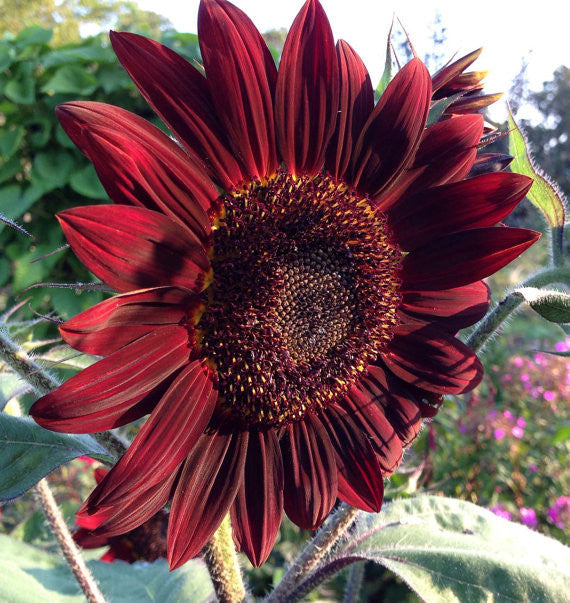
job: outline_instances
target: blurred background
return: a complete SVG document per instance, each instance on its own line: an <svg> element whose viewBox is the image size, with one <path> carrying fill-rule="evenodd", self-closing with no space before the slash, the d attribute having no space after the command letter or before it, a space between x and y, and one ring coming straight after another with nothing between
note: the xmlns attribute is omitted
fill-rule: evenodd
<svg viewBox="0 0 570 603"><path fill-rule="evenodd" d="M2 323L32 353L67 376L92 361L61 347L53 320L66 319L104 298L104 293L84 285L94 280L67 249L54 213L68 207L109 201L88 160L70 143L54 116L55 105L68 100L96 100L118 105L161 125L120 66L109 45L108 29L130 30L158 39L192 61L200 58L196 29L197 1L113 0L4 0L0 5L0 213L18 222L31 234L30 238L0 223L0 310ZM399 471L387 484L387 498L423 491L466 499L565 542L570 543L570 406L570 332L523 311L487 346L483 359L488 373L478 390L461 398L448 397L440 414L424 428ZM484 45L485 51L473 69L490 70L486 92L503 91L531 144L536 161L567 196L570 189L570 43L560 3L544 1L530 13L514 3L390 2L322 0L336 36L344 38L362 54L375 86L384 68L388 32L395 12L392 45L400 64L412 55L401 22L432 73L452 58ZM276 3L240 0L235 2L254 19L278 60L288 28L301 5L300 1ZM30 499L24 496L0 511L0 531L48 549L54 545ZM92 466L76 460L55 474L55 489L69 518L94 484ZM291 561L304 535L286 521L282 537L265 567L250 572L257 595L278 579L285 562ZM549 244L544 240L490 280L494 301L500 300L505 292L545 264ZM415 600L405 586L379 567L367 567L366 596L373 601ZM16 397L26 406L32 399L16 382L3 376L0 368L0 410ZM544 230L540 215L526 200L509 219L508 224ZM505 102L499 101L485 117L502 131L507 131ZM332 598L344 579L341 575L318 596ZM489 151L508 152L506 138L500 138Z"/></svg>

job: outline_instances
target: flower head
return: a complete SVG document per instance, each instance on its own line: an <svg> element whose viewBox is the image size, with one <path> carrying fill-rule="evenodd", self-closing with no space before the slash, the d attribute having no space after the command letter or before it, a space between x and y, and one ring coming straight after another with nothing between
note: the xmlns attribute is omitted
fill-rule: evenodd
<svg viewBox="0 0 570 603"><path fill-rule="evenodd" d="M58 216L71 247L82 262L118 294L61 325L62 337L77 350L105 357L35 403L31 413L42 426L59 431L92 432L120 426L151 413L130 447L80 509L78 522L95 535L121 535L146 521L171 500L167 553L174 568L200 551L229 510L237 545L258 566L267 558L277 535L283 511L301 528L318 528L338 498L369 512L381 509L384 478L398 468L404 448L416 437L423 418L435 415L443 394L459 394L475 388L483 374L481 362L454 334L481 319L489 305L488 289L481 279L500 269L537 240L539 233L496 225L523 199L532 182L524 176L501 172L505 158L476 152L484 130L482 115L472 113L494 99L478 95L480 78L463 74L478 52L452 63L432 78L417 57L401 68L376 105L370 79L361 59L344 40L336 44L319 0L308 0L292 24L278 70L260 34L242 11L225 0L202 0L199 12L199 35L204 73L164 46L132 33L112 33L114 50L139 89L174 134L177 143L140 117L104 103L66 103L57 109L64 130L92 162L114 205L75 208ZM426 128L431 103L459 87L466 95Z"/></svg>
<svg viewBox="0 0 570 603"><path fill-rule="evenodd" d="M536 511L532 508L521 507L519 511L520 511L520 519L521 523L533 529L538 526L538 520L536 515Z"/></svg>

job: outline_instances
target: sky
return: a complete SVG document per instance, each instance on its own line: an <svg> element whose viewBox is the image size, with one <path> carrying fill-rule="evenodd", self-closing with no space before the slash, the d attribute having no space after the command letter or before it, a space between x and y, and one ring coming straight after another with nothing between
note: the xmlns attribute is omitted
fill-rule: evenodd
<svg viewBox="0 0 570 603"><path fill-rule="evenodd" d="M528 61L527 73L531 89L540 90L543 82L552 78L553 71L561 64L570 65L570 36L567 29L570 19L570 3L560 0L542 0L538 2L514 2L510 0L480 0L473 2L450 0L320 0L330 20L335 38L343 38L352 45L362 57L375 85L384 67L386 40L393 14L403 23L420 58L434 47L430 39L430 26L434 21L438 10L447 36L445 44L446 59L456 53L458 57L482 46L485 50L474 66L476 70L490 70L486 80L486 93L508 91L514 77L520 70L523 58ZM302 4L302 0L233 0L235 4L247 13L261 32L282 27L289 28ZM138 7L160 13L168 18L177 30L195 33L199 0L137 0ZM491 117L500 119L505 112L505 103L501 100Z"/></svg>

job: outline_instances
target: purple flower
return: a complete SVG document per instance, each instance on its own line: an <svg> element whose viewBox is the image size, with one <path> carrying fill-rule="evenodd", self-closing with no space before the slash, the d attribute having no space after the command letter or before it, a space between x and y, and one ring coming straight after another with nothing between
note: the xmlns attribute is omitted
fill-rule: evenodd
<svg viewBox="0 0 570 603"><path fill-rule="evenodd" d="M510 520L512 519L512 515L509 511L505 509L502 503L498 503L498 504L491 507L489 507L489 510L496 515L505 519Z"/></svg>
<svg viewBox="0 0 570 603"><path fill-rule="evenodd" d="M494 438L497 440L502 440L506 434L505 430L501 428L498 428L494 430Z"/></svg>
<svg viewBox="0 0 570 603"><path fill-rule="evenodd" d="M529 508L521 507L520 510L520 519L521 523L533 529L537 527L538 523L535 510L533 508Z"/></svg>
<svg viewBox="0 0 570 603"><path fill-rule="evenodd" d="M533 464L528 467L530 468L528 468L531 473L536 473L538 470L538 466L535 464Z"/></svg>
<svg viewBox="0 0 570 603"><path fill-rule="evenodd" d="M570 496L560 496L552 507L548 508L547 514L548 520L560 529L565 529L566 525L570 523Z"/></svg>

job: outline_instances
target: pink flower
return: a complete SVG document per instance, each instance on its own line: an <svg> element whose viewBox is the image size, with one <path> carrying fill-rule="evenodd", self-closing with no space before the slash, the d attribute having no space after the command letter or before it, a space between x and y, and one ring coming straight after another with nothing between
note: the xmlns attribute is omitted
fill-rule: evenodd
<svg viewBox="0 0 570 603"><path fill-rule="evenodd" d="M519 427L523 428L526 426L526 422L524 418L522 417L518 417L520 418L517 418L516 422Z"/></svg>
<svg viewBox="0 0 570 603"><path fill-rule="evenodd" d="M496 515L505 519L510 520L512 519L512 515L509 511L505 509L502 503L498 503L498 504L491 507L489 507L489 510Z"/></svg>
<svg viewBox="0 0 570 603"><path fill-rule="evenodd" d="M528 467L530 468L528 468L531 473L536 473L538 470L538 466L535 464L533 464Z"/></svg>
<svg viewBox="0 0 570 603"><path fill-rule="evenodd" d="M513 415L511 411L507 410L506 409L503 414L505 418L510 419L508 420L513 419L514 416Z"/></svg>
<svg viewBox="0 0 570 603"><path fill-rule="evenodd" d="M515 357L513 361L514 365L518 367L522 367L523 365L523 359L520 357Z"/></svg>
<svg viewBox="0 0 570 603"><path fill-rule="evenodd" d="M570 523L570 496L560 496L554 505L548 509L547 514L548 520L560 529L565 529L566 525Z"/></svg>
<svg viewBox="0 0 570 603"><path fill-rule="evenodd" d="M549 402L553 402L556 398L556 393L552 391L548 390L544 392L543 396L545 400Z"/></svg>
<svg viewBox="0 0 570 603"><path fill-rule="evenodd" d="M527 374L529 373L521 373L521 374L520 378L522 382L529 382L530 380L530 376Z"/></svg>
<svg viewBox="0 0 570 603"><path fill-rule="evenodd" d="M538 523L535 510L533 508L529 508L521 507L520 510L520 517L521 523L533 529L537 527Z"/></svg>
<svg viewBox="0 0 570 603"><path fill-rule="evenodd" d="M517 426L514 426L512 429L512 434L514 437L519 439L523 437L524 433L524 431L521 427Z"/></svg>

